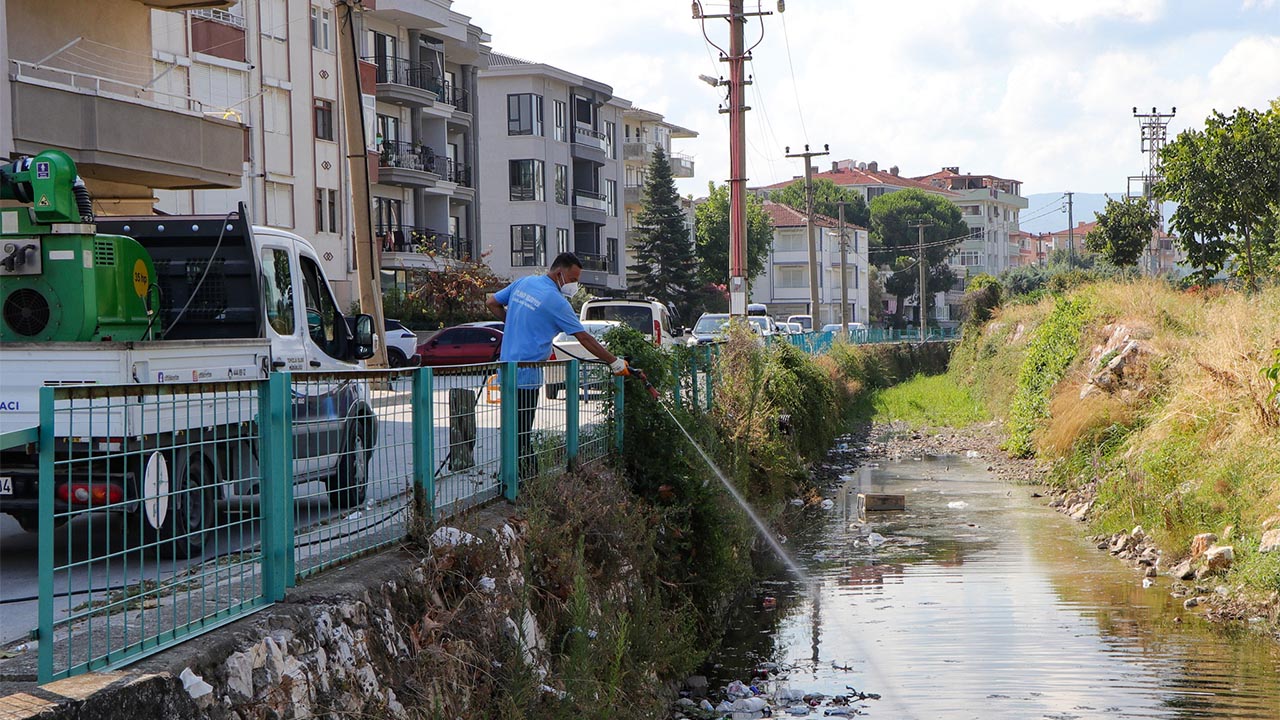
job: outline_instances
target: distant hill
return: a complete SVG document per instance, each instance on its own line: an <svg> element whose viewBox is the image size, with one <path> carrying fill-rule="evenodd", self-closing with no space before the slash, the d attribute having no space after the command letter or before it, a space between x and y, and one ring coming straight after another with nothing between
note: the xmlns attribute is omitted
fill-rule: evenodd
<svg viewBox="0 0 1280 720"><path fill-rule="evenodd" d="M1026 232L1034 233L1051 232L1066 230L1068 226L1066 202L1062 192L1034 194L1027 196L1029 204L1028 209L1021 212L1020 229ZM1093 221L1097 212L1103 211L1106 201L1106 193L1074 193L1073 198L1073 218L1076 223ZM1164 215L1166 222L1177 205L1171 203L1166 203L1164 207ZM1112 198L1118 199L1124 195L1123 191L1109 193ZM1060 210L1054 209L1060 206Z"/></svg>

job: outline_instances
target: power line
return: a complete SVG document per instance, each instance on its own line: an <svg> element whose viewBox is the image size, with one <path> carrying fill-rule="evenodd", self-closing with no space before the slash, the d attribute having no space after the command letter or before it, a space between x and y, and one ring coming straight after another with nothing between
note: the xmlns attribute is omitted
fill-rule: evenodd
<svg viewBox="0 0 1280 720"><path fill-rule="evenodd" d="M802 129L802 133L807 143L809 139L803 113L802 105L800 101L790 46L785 13L781 14L784 36L784 41L793 87L793 92Z"/></svg>

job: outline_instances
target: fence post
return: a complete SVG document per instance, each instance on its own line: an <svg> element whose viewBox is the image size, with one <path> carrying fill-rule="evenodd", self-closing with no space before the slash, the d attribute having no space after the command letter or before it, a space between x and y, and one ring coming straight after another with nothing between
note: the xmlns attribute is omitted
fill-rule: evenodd
<svg viewBox="0 0 1280 720"><path fill-rule="evenodd" d="M424 529L429 528L434 519L434 500L435 496L434 479L434 445L433 368L423 367L414 372L411 396L415 505Z"/></svg>
<svg viewBox="0 0 1280 720"><path fill-rule="evenodd" d="M39 470L38 591L38 678L40 682L47 682L53 679L53 618L54 598L53 592L54 544L54 463L55 459L54 420L55 387L46 386L39 389Z"/></svg>
<svg viewBox="0 0 1280 720"><path fill-rule="evenodd" d="M573 467L576 463L579 453L580 438L579 434L580 428L580 362L576 359L570 359L566 368L566 380L565 384L566 402L565 416L566 420L566 447L567 463L569 467Z"/></svg>
<svg viewBox="0 0 1280 720"><path fill-rule="evenodd" d="M508 361L501 364L499 369L500 383L500 476L506 499L513 502L516 500L519 482L518 405L517 363Z"/></svg>
<svg viewBox="0 0 1280 720"><path fill-rule="evenodd" d="M698 376L698 359L695 352L690 352L689 357L690 385L691 389L691 407L697 410L702 409L699 399Z"/></svg>
<svg viewBox="0 0 1280 720"><path fill-rule="evenodd" d="M258 415L260 474L263 594L269 602L281 601L294 576L294 550L292 542L293 509L291 373L271 373L266 383L260 385Z"/></svg>
<svg viewBox="0 0 1280 720"><path fill-rule="evenodd" d="M713 381L715 358L711 346L706 346L706 363L705 386L706 407L708 411L712 408L714 397Z"/></svg>
<svg viewBox="0 0 1280 720"><path fill-rule="evenodd" d="M614 376L615 391L614 395L615 401L614 413L615 421L615 448L620 455L623 451L625 422L624 414L625 408L625 388L623 376Z"/></svg>
<svg viewBox="0 0 1280 720"><path fill-rule="evenodd" d="M682 375L683 375L680 358L677 356L672 358L672 372L674 379L672 392L673 404L678 410L683 409Z"/></svg>

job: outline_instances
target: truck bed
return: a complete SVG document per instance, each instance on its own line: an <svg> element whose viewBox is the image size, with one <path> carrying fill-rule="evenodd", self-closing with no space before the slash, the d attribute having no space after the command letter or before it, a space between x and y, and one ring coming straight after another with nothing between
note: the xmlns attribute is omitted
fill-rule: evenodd
<svg viewBox="0 0 1280 720"><path fill-rule="evenodd" d="M216 340L175 340L144 342L66 343L4 343L0 379L0 434L39 426L39 388L48 385L96 385L205 383L266 378L270 364L270 343L266 340L240 339ZM68 428L62 427L67 414L59 412L55 432L60 438L68 435Z"/></svg>

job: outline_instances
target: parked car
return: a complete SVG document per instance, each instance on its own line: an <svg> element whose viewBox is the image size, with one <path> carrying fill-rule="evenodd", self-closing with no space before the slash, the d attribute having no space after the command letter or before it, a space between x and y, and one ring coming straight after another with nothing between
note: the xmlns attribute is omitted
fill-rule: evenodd
<svg viewBox="0 0 1280 720"><path fill-rule="evenodd" d="M443 329L417 346L417 352L423 366L459 365L487 363L497 361L499 357L503 335L501 331L488 327L460 325Z"/></svg>
<svg viewBox="0 0 1280 720"><path fill-rule="evenodd" d="M803 326L795 322L787 322L778 324L785 329L786 333L792 335L799 335L805 333Z"/></svg>
<svg viewBox="0 0 1280 720"><path fill-rule="evenodd" d="M459 324L458 327L478 327L495 329L501 332L505 332L505 322L496 320L489 320L485 321L477 321Z"/></svg>
<svg viewBox="0 0 1280 720"><path fill-rule="evenodd" d="M624 323L647 337L656 345L667 347L677 343L676 337L682 332L673 322L671 309L654 299L637 300L633 299L593 298L585 302L580 311L580 320L585 321L615 321Z"/></svg>
<svg viewBox="0 0 1280 720"><path fill-rule="evenodd" d="M695 325L690 336L686 342L688 346L697 346L723 341L725 330L730 320L730 315L722 313L704 313ZM748 325L757 336L763 336L761 323L755 322L763 319L772 324L771 318L756 316L748 316Z"/></svg>
<svg viewBox="0 0 1280 720"><path fill-rule="evenodd" d="M553 351L552 360L561 360L574 359L595 361L595 357L583 347L577 338L560 332L553 340ZM600 385L601 380L607 380L610 375L607 366L597 361L580 364L580 386L585 397L587 388ZM598 340L602 341L606 331L624 324L618 321L589 321L583 321L584 329ZM564 388L565 382L548 381L545 387L545 394L548 399L556 399Z"/></svg>
<svg viewBox="0 0 1280 720"><path fill-rule="evenodd" d="M416 334L397 320L386 318L385 323L385 330L387 345L387 361L392 368L407 367L413 367L419 365L421 360L417 354L418 339Z"/></svg>
<svg viewBox="0 0 1280 720"><path fill-rule="evenodd" d="M800 324L804 333L813 330L813 318L809 315L791 315L786 319L789 323L794 322Z"/></svg>
<svg viewBox="0 0 1280 720"><path fill-rule="evenodd" d="M767 337L778 333L777 324L772 318L766 315L752 315L748 314L747 320L758 329L760 335Z"/></svg>

